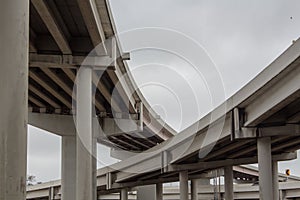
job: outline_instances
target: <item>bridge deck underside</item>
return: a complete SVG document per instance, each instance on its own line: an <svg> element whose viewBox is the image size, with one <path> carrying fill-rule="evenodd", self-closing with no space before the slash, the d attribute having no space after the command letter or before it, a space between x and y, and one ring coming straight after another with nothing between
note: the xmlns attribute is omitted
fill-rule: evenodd
<svg viewBox="0 0 300 200"><path fill-rule="evenodd" d="M197 163L203 163L203 170L200 164L198 169L189 170L189 174L191 177L207 173L222 166L218 165L218 161L235 160L240 164L246 164L257 163L257 138L249 139L244 139L232 140L230 135L216 142L214 147L208 155L201 159L199 157L198 152L189 155L176 164L184 166ZM300 99L299 94L295 94L299 97L294 100L264 121L259 125L261 126L273 124L277 124L282 125L292 118L295 120L291 123L299 124L300 120L300 109L299 105ZM284 135L286 136L275 136L271 137L272 141L272 155L281 155L285 153L297 151L300 147L300 136ZM169 182L178 181L179 171L175 172L162 173L161 170L156 170L148 173L135 176L130 179L126 179L125 183L132 183L134 186L134 182L156 182L156 180L163 180ZM211 166L205 167L206 163L216 163Z"/></svg>
<svg viewBox="0 0 300 200"><path fill-rule="evenodd" d="M213 170L221 168L227 165L237 165L258 163L257 144L258 136L233 139L230 133L219 139L212 147L207 155L203 157L199 157L200 145L194 144L195 142L191 143L191 147L187 147L184 154L178 158L171 157L170 169L166 166L167 170L162 167L157 166L154 170L141 173L134 173L133 171L121 172L113 171L117 177L111 187L116 188L129 186L131 187L139 185L161 182L169 182L178 181L179 177L179 172L183 170L188 171L190 178L205 177L205 174L209 173ZM291 125L297 129L287 130L282 134L270 133L272 154L275 160L279 157L278 161L294 159L296 155L295 151L300 150L300 137L299 133L300 115L300 90L296 89L286 97L279 103L264 111L257 116L258 120L254 120L249 128L274 128L274 130ZM275 77L270 81L259 91L252 94L239 105L242 107L247 107L258 99L270 98L265 96L263 91L270 90L269 85L273 86L280 81L284 80L284 77L287 76L286 72L294 76L299 75L299 57L294 61L279 75ZM192 140L197 141L197 135L206 134L206 131L201 130ZM99 192L105 192L106 188L99 187ZM172 148L164 151L173 152ZM287 155L293 155L289 159ZM144 160L144 164L150 161ZM136 169L129 165L129 168ZM155 160L151 156L149 159ZM122 167L127 169L126 165ZM279 98L275 96L274 98ZM230 119L228 124L230 124Z"/></svg>
<svg viewBox="0 0 300 200"><path fill-rule="evenodd" d="M70 115L74 114L74 107L76 104L76 98L73 92L77 72L85 57L98 45L102 43L106 44L105 40L113 37L114 33L113 27L106 2L105 0L98 0L94 6L89 1L65 0L30 0L30 29L29 62L29 86L28 101L29 111L40 113ZM105 70L93 70L93 103L96 116L112 117L116 115L126 118L133 114L137 113L134 103L140 101L138 97L135 93L128 95L124 85L118 83L119 79L116 70L109 67ZM163 141L161 137L149 129L145 129L140 133L135 133L112 136L108 136L108 141L100 141L104 144L125 150L140 152L148 149ZM117 62L119 73L126 73L122 59L118 57ZM101 50L92 52L100 56L107 56L107 52Z"/></svg>

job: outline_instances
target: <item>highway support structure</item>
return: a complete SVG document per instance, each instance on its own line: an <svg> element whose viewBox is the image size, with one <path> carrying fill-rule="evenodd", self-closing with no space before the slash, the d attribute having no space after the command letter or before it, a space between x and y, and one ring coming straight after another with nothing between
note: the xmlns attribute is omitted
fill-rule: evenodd
<svg viewBox="0 0 300 200"><path fill-rule="evenodd" d="M278 178L278 160L272 160L272 143L271 136L285 136L289 134L299 134L299 124L277 124L258 127L248 127L243 125L246 124L245 119L246 113L242 110L236 107L233 111L233 119L234 129L232 137L234 139L244 139L255 138L257 141L257 152L259 171L259 184L260 198L266 200L279 199ZM225 168L225 169L229 175L229 169ZM230 189L228 187L228 192ZM225 186L229 184L225 184ZM229 193L233 194L232 192Z"/></svg>
<svg viewBox="0 0 300 200"><path fill-rule="evenodd" d="M29 1L23 1L11 0L1 2L0 13L1 37L0 36L1 49L1 53L0 57L1 61L0 86L1 97L0 138L0 200L24 200L26 197L26 185L27 143L27 114L28 107L27 103L28 91L28 61L29 5Z"/></svg>
<svg viewBox="0 0 300 200"><path fill-rule="evenodd" d="M25 199L26 161L26 150L27 118L28 64L29 1L20 2L15 0L5 2L0 9L1 17L1 43L6 48L1 52L2 69L4 73L0 74L2 101L1 108L2 116L0 122L0 199L7 200L13 199L20 200ZM95 146L96 138L93 134L93 115L91 107L92 102L91 93L91 69L86 65L78 75L79 79L77 86L77 108L80 112L76 113L76 129L71 127L67 130L67 125L51 127L57 129L61 128L64 133L63 137L62 186L62 198L67 200L70 198L78 200L95 198L96 179L95 160ZM260 98L254 98L254 102L245 110L252 111L248 116L248 123L239 123L243 120L236 120L236 131L234 135L234 139L253 137L258 140L258 159L260 172L261 198L268 199L276 198L277 190L275 175L276 175L277 159L272 159L270 138L275 134L280 135L281 133L296 132L291 130L299 129L299 125L291 124L278 127L269 127L251 128L252 124L264 117L261 113L266 113L285 99L273 98L276 94L283 93L280 97L285 98L290 96L299 90L296 73L291 74L282 78L281 82L289 84L281 84L275 83L271 90L266 91L263 96L271 96L271 101L259 101ZM43 1L33 0L33 3L43 18L47 18L50 30L64 55L70 54L71 52L62 35L58 30L55 23L47 17L48 12L41 12L45 7ZM182 194L181 199L187 199L187 170L180 170L179 177ZM176 166L180 168L199 168L202 164L221 167L236 164L240 161L225 161L221 163L199 163L195 165ZM42 58L30 55L29 58L38 62ZM229 183L226 195L231 195ZM280 61L278 65L285 67ZM226 174L230 178L230 171ZM250 158L248 162L255 160ZM122 187L123 195L125 193ZM295 43L295 47L299 44Z"/></svg>

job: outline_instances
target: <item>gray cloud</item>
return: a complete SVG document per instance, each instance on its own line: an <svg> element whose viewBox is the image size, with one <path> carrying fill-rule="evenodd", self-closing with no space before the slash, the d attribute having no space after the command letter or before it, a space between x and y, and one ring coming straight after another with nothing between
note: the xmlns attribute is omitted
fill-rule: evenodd
<svg viewBox="0 0 300 200"><path fill-rule="evenodd" d="M28 128L28 151L27 174L30 175L35 175L37 180L43 182L51 180L55 180L60 178L61 154L61 148L60 137L50 133L34 127L30 126Z"/></svg>

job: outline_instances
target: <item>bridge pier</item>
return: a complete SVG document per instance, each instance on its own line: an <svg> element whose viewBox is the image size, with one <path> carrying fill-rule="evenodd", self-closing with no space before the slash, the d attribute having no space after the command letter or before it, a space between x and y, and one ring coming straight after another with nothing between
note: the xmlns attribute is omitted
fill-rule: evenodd
<svg viewBox="0 0 300 200"><path fill-rule="evenodd" d="M179 183L180 189L180 200L188 200L188 171L182 171L180 172L179 173L179 179L180 185Z"/></svg>
<svg viewBox="0 0 300 200"><path fill-rule="evenodd" d="M192 179L191 182L191 200L198 200L198 191L199 183L197 179Z"/></svg>
<svg viewBox="0 0 300 200"><path fill-rule="evenodd" d="M147 185L145 186L141 186L137 187L137 199L150 200L155 200L156 196L156 186L154 185Z"/></svg>
<svg viewBox="0 0 300 200"><path fill-rule="evenodd" d="M156 200L163 200L163 183L157 183L156 186Z"/></svg>
<svg viewBox="0 0 300 200"><path fill-rule="evenodd" d="M225 200L230 200L234 198L233 183L233 166L231 165L229 166L225 166L224 170L225 182L225 186L224 184L225 190Z"/></svg>
<svg viewBox="0 0 300 200"><path fill-rule="evenodd" d="M265 137L261 138L257 138L257 152L258 156L259 176L259 183L260 199L267 200L273 200L273 187L272 168L272 164L271 143L271 138L269 137Z"/></svg>
<svg viewBox="0 0 300 200"><path fill-rule="evenodd" d="M62 167L61 171L62 175L61 181L62 187L62 200L76 200L76 136L62 136L62 159L61 163Z"/></svg>
<svg viewBox="0 0 300 200"><path fill-rule="evenodd" d="M272 164L273 180L273 188L274 200L279 200L279 188L278 173L278 163L277 161L273 161Z"/></svg>
<svg viewBox="0 0 300 200"><path fill-rule="evenodd" d="M120 196L120 200L128 200L128 189L127 188L123 188L122 190L121 188Z"/></svg>
<svg viewBox="0 0 300 200"><path fill-rule="evenodd" d="M0 85L1 101L0 108L1 112L0 121L0 200L24 200L26 197L26 180L27 146L27 125L28 107L27 103L28 89L28 50L29 18L29 1L10 0L1 2L0 11L0 20L1 32L0 43L2 47L0 57L1 62Z"/></svg>
<svg viewBox="0 0 300 200"><path fill-rule="evenodd" d="M77 132L76 139L76 200L96 199L97 195L96 186L96 144L97 140L93 133L92 118L93 113L92 110L92 68L88 67L81 67L78 71L77 79L77 83L76 122L76 128Z"/></svg>

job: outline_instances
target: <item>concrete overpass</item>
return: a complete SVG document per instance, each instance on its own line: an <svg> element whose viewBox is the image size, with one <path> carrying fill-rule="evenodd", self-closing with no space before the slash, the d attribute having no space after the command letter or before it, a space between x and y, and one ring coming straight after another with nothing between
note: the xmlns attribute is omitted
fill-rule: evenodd
<svg viewBox="0 0 300 200"><path fill-rule="evenodd" d="M256 167L250 166L235 166L233 171L234 189L234 199L259 199L258 174L258 168ZM27 199L35 200L38 199L61 199L61 181L52 181L45 183L39 184L27 187ZM207 177L204 177L198 181L198 199L204 200L209 199L213 199L216 197L224 198L224 184L218 185L213 185L211 179L218 178L224 176L224 171L220 172L218 177L215 176L215 172L213 171L207 174ZM280 199L295 199L300 198L300 178L295 176L290 176L288 177L284 174L278 172L279 185L279 189ZM174 185L167 185L167 184L163 186L163 199L179 199L179 190L178 186ZM140 198L140 188L136 187L135 188L131 188L128 194L128 199L134 199ZM119 199L119 193L109 193L98 196L98 199L112 199L116 200ZM189 184L189 198L191 198L191 184Z"/></svg>
<svg viewBox="0 0 300 200"><path fill-rule="evenodd" d="M1 56L3 73L0 74L2 99L1 108L3 114L1 118L0 155L0 199L25 199L26 161L26 135L28 123L62 136L62 185L61 189L62 199L96 199L99 194L121 192L121 199L127 199L129 188L145 185L156 184L156 199L162 199L162 183L180 181L180 200L188 199L188 181L200 178L212 170L224 168L225 182L225 199L233 199L233 166L259 162L260 199L279 199L279 187L277 177L277 161L295 159L300 142L299 132L300 40L296 42L248 84L225 102L193 125L175 136L175 131L156 118L150 107L135 86L125 61L130 56L122 51L117 39L112 38L116 33L108 2L104 0L76 0L53 1L41 0L21 1L11 0L4 3L0 9L2 30L1 43L6 48L2 50ZM95 150L96 141L117 148L117 152L123 150L141 153L114 165L96 171ZM197 188L193 187L192 198L197 199Z"/></svg>
<svg viewBox="0 0 300 200"><path fill-rule="evenodd" d="M259 199L259 186L250 184L243 184L239 185L234 185L234 199L248 199L255 200ZM300 199L300 186L299 182L287 182L279 183L280 199ZM46 187L45 185L43 189L37 189L34 191L28 191L28 199L43 199L48 200L51 193L53 199L60 199L60 191L54 183L53 186ZM215 187L211 185L199 187L198 198L200 200L214 199L216 194L220 195L224 198L224 186L222 185L220 186L221 192L217 193L214 192ZM178 187L166 186L164 188L163 199L170 200L178 200L180 195ZM104 194L98 197L98 199L104 200L118 200L120 197L119 193L111 193L107 194ZM129 191L128 196L128 200L136 200L138 195L136 191ZM189 188L189 196L191 196L191 192ZM33 186L30 190L34 190Z"/></svg>
<svg viewBox="0 0 300 200"><path fill-rule="evenodd" d="M187 179L194 179L209 170L225 167L225 190L229 196L224 197L232 200L232 165L259 163L260 194L262 199L278 199L277 162L281 160L294 159L296 155L295 150L299 149L299 69L300 41L298 40L256 77L244 87L220 106L196 123L171 139L164 142L146 153L139 155L98 171L98 182L103 191L128 188L143 185L174 181L180 181L180 189L181 199L187 199ZM221 127L221 134L219 138L205 139L208 134L212 134ZM196 128L198 133L191 135ZM222 111L226 104L226 113ZM205 154L207 148L209 153Z"/></svg>

